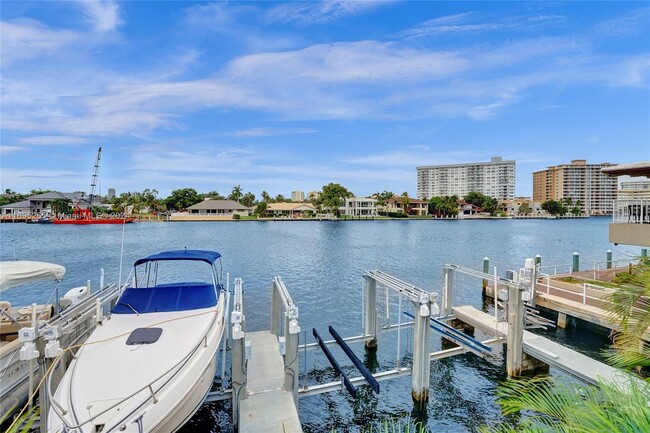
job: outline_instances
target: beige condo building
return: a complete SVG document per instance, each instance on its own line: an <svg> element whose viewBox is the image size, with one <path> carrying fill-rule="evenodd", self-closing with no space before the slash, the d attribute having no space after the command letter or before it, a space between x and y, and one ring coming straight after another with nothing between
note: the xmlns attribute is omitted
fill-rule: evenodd
<svg viewBox="0 0 650 433"><path fill-rule="evenodd" d="M587 164L585 160L574 160L569 164L563 164L555 166L551 166L546 169L533 173L533 201L541 203L550 200L560 201L566 198L571 198L574 203L580 202L580 207L587 215L598 214L612 214L613 202L616 198L617 180L600 172L603 168L615 165L610 163Z"/></svg>

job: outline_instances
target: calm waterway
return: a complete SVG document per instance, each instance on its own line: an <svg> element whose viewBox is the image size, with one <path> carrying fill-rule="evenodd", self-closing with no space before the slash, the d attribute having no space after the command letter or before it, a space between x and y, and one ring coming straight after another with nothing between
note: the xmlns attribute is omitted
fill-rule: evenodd
<svg viewBox="0 0 650 433"><path fill-rule="evenodd" d="M322 222L288 222L145 223L124 225L123 258L123 278L136 258L169 249L212 249L222 253L225 271L244 280L247 331L268 329L270 318L270 284L273 276L282 276L300 310L300 325L310 338L312 326L327 336L327 325L331 324L344 336L361 334L361 300L362 272L367 269L379 269L425 289L441 292L442 264L452 263L480 269L483 257L488 256L501 276L506 269L520 269L525 258L540 254L544 264L570 264L573 251L580 252L581 268L592 268L594 261L604 261L606 249L612 249L615 259L638 255L640 249L608 244L608 217L573 220L495 220L449 221L417 220ZM359 431L360 427L376 420L412 416L426 422L432 431L466 432L501 419L494 395L498 382L504 378L504 363L485 361L470 354L432 363L430 401L424 410L415 410L410 395L410 376L381 383L381 393L377 397L362 386L356 401L342 391L300 399L299 413L306 431ZM107 282L118 280L123 226L73 226L0 224L0 260L16 259L49 261L66 266L67 272L61 291L84 284L89 278L97 287L100 267L105 269ZM227 405L210 404L204 406L183 431L229 431ZM571 330L551 332L553 337L584 352L596 355L607 343L604 337ZM309 351L305 378L301 352L301 383L323 383L336 379L324 355ZM27 290L6 291L0 297L16 305L46 301L52 287L44 284ZM368 360L379 371L395 368L396 340L393 332L381 337L377 360ZM480 281L461 278L457 282L457 302L482 307ZM400 355L408 363L410 331L403 331ZM335 350L336 359L354 373L342 352ZM440 348L440 339L433 336L433 350ZM392 305L392 323L396 322L396 307ZM364 348L360 345L353 348L361 357Z"/></svg>

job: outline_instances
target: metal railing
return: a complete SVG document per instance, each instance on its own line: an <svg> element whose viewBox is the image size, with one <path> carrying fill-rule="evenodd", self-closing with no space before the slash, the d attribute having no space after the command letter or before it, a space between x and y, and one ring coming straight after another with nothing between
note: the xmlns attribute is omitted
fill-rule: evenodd
<svg viewBox="0 0 650 433"><path fill-rule="evenodd" d="M551 283L551 277L554 275L540 273L537 282L537 293L545 293L549 295L557 295L557 291L563 294L569 294L571 298L563 296L566 299L581 303L583 305L590 305L594 306L594 302L590 304L589 300L594 301L598 304L607 302L602 297L592 296L587 293L587 289L593 289L605 292L606 293L612 290L606 287L583 282L578 290L572 290L560 287Z"/></svg>
<svg viewBox="0 0 650 433"><path fill-rule="evenodd" d="M614 200L613 205L613 222L615 223L650 224L650 200Z"/></svg>
<svg viewBox="0 0 650 433"><path fill-rule="evenodd" d="M547 265L539 266L538 270L539 270L540 274L556 275L561 274L571 274L573 271L573 265L571 264L561 264L557 265ZM550 271L545 273L541 271L547 268ZM566 272L558 272L558 269L562 270L566 270ZM552 270L552 274L551 272L550 270Z"/></svg>
<svg viewBox="0 0 650 433"><path fill-rule="evenodd" d="M627 271L629 266L638 264L639 260L637 259L615 259L617 260L602 261L594 262L593 269L593 279L595 280L600 277L601 273L612 273L612 275L616 275L618 272Z"/></svg>

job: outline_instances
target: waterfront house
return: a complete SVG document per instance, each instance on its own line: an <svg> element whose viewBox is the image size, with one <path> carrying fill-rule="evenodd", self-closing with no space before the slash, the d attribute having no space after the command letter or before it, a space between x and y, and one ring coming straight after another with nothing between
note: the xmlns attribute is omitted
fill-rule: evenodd
<svg viewBox="0 0 650 433"><path fill-rule="evenodd" d="M343 215L352 216L377 216L378 212L377 205L377 200L372 198L360 197L353 197L345 199L345 205L339 209Z"/></svg>
<svg viewBox="0 0 650 433"><path fill-rule="evenodd" d="M639 246L650 247L650 197L649 199L643 190L636 193L625 192L622 199L613 200L613 220L609 227L609 241L615 244L637 245ZM650 178L650 161L628 164L624 164L603 168L602 173L613 177L625 175Z"/></svg>
<svg viewBox="0 0 650 433"><path fill-rule="evenodd" d="M428 201L409 197L408 200L408 207L403 210L402 196L393 196L385 201L385 205L379 208L379 213L386 215L390 213L402 213L421 216L427 215L429 202Z"/></svg>
<svg viewBox="0 0 650 433"><path fill-rule="evenodd" d="M223 216L231 216L236 214L242 216L250 216L252 209L232 200L217 200L208 198L201 202L187 208L188 214L200 216L202 215Z"/></svg>
<svg viewBox="0 0 650 433"><path fill-rule="evenodd" d="M459 203L459 216L472 216L477 215L483 212L483 208L482 208L471 203L468 203L463 200L462 199Z"/></svg>
<svg viewBox="0 0 650 433"><path fill-rule="evenodd" d="M81 208L87 208L88 204L84 199L85 193L81 192L67 193L63 193L54 191L29 196L26 200L15 203L0 206L0 215L28 216L46 216L50 215L52 211L51 206L52 201L61 199L69 200L72 208L79 202ZM93 198L93 205L98 207L101 203L99 197Z"/></svg>
<svg viewBox="0 0 650 433"><path fill-rule="evenodd" d="M317 209L312 203L291 203L281 202L279 203L270 203L267 205L266 212L269 216L276 217L303 218L301 217L316 213Z"/></svg>

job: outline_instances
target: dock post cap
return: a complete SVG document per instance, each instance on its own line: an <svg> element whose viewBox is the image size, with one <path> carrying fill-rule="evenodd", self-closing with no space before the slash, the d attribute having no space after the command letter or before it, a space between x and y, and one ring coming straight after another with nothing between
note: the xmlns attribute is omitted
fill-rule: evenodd
<svg viewBox="0 0 650 433"><path fill-rule="evenodd" d="M578 252L574 252L573 255L579 255L579 253Z"/></svg>
<svg viewBox="0 0 650 433"><path fill-rule="evenodd" d="M540 254L536 254L535 257L537 258L541 258L541 255Z"/></svg>
<svg viewBox="0 0 650 433"><path fill-rule="evenodd" d="M489 260L489 256L488 258L487 256L482 259L484 260Z"/></svg>
<svg viewBox="0 0 650 433"><path fill-rule="evenodd" d="M613 251L610 249L609 249L605 252L610 253Z"/></svg>

